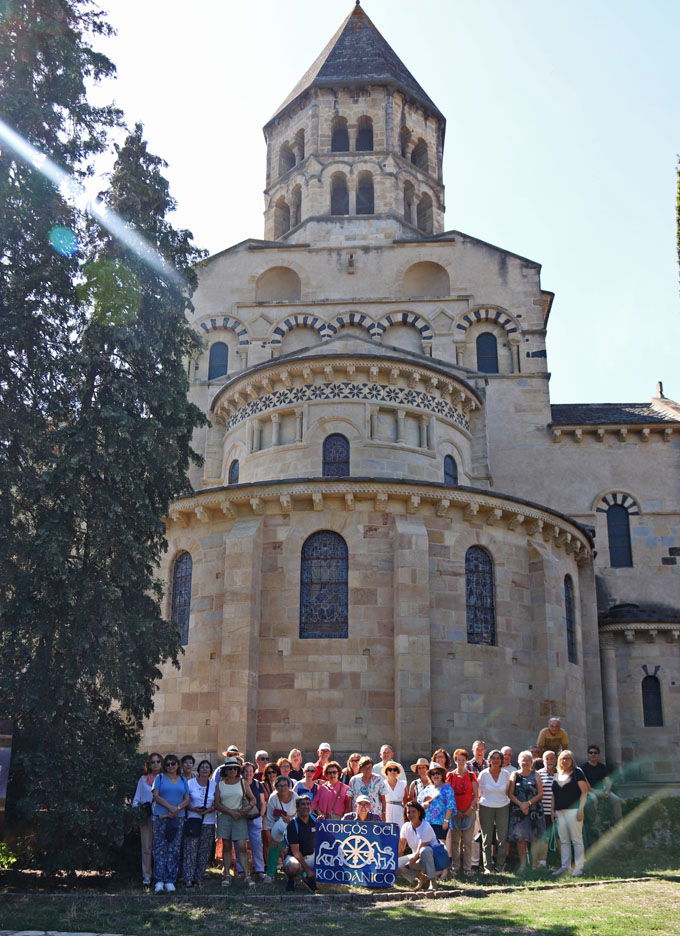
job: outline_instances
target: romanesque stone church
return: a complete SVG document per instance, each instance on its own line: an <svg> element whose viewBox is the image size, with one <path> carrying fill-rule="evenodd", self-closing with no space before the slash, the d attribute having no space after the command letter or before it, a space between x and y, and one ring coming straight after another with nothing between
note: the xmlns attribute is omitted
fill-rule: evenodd
<svg viewBox="0 0 680 936"><path fill-rule="evenodd" d="M264 233L212 256L201 268L192 321L205 346L190 366L191 396L210 419L194 441L205 462L191 477L194 494L176 502L168 518L167 615L181 629L185 652L180 670L167 669L144 737L145 748L213 755L235 742L252 756L257 746L281 754L298 745L308 754L326 740L339 758L353 750L373 753L390 741L402 760L484 739L526 748L550 715L560 715L579 759L589 742L600 743L610 762L637 765L641 777L669 780L674 774L680 733L680 407L658 390L650 403L551 405L545 341L554 295L541 285L541 263L445 227L442 164L446 119L358 4L264 127L267 144Z"/></svg>

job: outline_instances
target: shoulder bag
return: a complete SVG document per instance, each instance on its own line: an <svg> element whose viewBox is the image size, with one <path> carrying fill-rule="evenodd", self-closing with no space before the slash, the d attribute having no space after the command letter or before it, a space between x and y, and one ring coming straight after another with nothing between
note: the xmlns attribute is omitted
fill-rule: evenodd
<svg viewBox="0 0 680 936"><path fill-rule="evenodd" d="M195 838L200 837L204 820L204 816L198 817L191 817L185 820L184 827L184 837ZM203 807L203 809L207 809L207 801L210 783L210 779L207 780Z"/></svg>

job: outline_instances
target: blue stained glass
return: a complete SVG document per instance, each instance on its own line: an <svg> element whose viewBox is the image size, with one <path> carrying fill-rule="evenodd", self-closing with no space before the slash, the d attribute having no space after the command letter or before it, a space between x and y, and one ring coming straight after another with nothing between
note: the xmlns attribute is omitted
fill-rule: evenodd
<svg viewBox="0 0 680 936"><path fill-rule="evenodd" d="M313 534L303 543L301 559L300 607L300 638L348 638L348 551L346 542L339 534L325 530Z"/></svg>
<svg viewBox="0 0 680 936"><path fill-rule="evenodd" d="M446 455L444 461L444 483L448 486L456 486L458 483L458 474L457 465L452 455Z"/></svg>
<svg viewBox="0 0 680 936"><path fill-rule="evenodd" d="M181 552L176 558L173 571L172 600L172 608L171 619L178 628L182 645L187 645L188 641L192 577L192 556L187 552Z"/></svg>
<svg viewBox="0 0 680 936"><path fill-rule="evenodd" d="M465 561L466 607L467 635L468 643L496 645L493 561L488 553L482 547L474 546L467 550Z"/></svg>
<svg viewBox="0 0 680 936"><path fill-rule="evenodd" d="M496 336L489 332L484 332L479 334L476 340L477 360L477 370L486 373L499 373Z"/></svg>
<svg viewBox="0 0 680 936"><path fill-rule="evenodd" d="M347 477L350 473L350 449L349 442L345 436L338 433L334 433L325 438L323 445L323 452L322 477Z"/></svg>
<svg viewBox="0 0 680 936"><path fill-rule="evenodd" d="M223 342L216 342L211 346L209 356L209 362L208 379L212 380L226 375L228 370L228 346Z"/></svg>
<svg viewBox="0 0 680 936"><path fill-rule="evenodd" d="M610 567L633 567L632 557L629 514L627 508L620 504L612 504L607 511L607 521L610 562Z"/></svg>
<svg viewBox="0 0 680 936"><path fill-rule="evenodd" d="M574 592L572 578L568 575L566 575L564 582L567 645L568 655L568 661L572 663L577 663L575 615Z"/></svg>
<svg viewBox="0 0 680 936"><path fill-rule="evenodd" d="M229 468L228 477L228 485L233 485L238 484L239 480L239 461L235 459L231 463Z"/></svg>

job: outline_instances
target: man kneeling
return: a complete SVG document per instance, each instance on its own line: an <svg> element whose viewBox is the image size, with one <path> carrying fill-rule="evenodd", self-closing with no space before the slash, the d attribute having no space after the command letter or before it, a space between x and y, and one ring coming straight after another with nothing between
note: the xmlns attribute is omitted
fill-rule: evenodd
<svg viewBox="0 0 680 936"><path fill-rule="evenodd" d="M289 852L283 863L283 869L288 878L285 891L292 892L295 888L295 878L303 872L302 882L313 892L317 890L315 874L316 822L310 814L311 804L310 797L302 795L297 798L296 807L297 814L288 825L286 832Z"/></svg>

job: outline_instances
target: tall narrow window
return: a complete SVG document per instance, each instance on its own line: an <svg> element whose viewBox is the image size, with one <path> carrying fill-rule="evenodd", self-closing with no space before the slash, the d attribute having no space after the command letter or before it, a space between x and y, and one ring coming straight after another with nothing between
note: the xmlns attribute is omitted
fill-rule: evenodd
<svg viewBox="0 0 680 936"><path fill-rule="evenodd" d="M337 433L329 435L324 441L323 448L322 477L347 477L350 473L350 448L348 439L344 435Z"/></svg>
<svg viewBox="0 0 680 936"><path fill-rule="evenodd" d="M433 205L431 196L425 192L421 197L417 205L417 226L419 230L426 234L433 234Z"/></svg>
<svg viewBox="0 0 680 936"><path fill-rule="evenodd" d="M361 171L358 177L357 192L356 213L359 215L370 215L374 213L374 187L372 174L367 171Z"/></svg>
<svg viewBox="0 0 680 936"><path fill-rule="evenodd" d="M660 681L656 676L646 675L642 681L643 723L645 727L663 727L663 717Z"/></svg>
<svg viewBox="0 0 680 936"><path fill-rule="evenodd" d="M239 472L240 468L238 459L234 459L231 463L229 468L228 475L228 485L235 485L239 483Z"/></svg>
<svg viewBox="0 0 680 936"><path fill-rule="evenodd" d="M475 644L495 645L496 641L493 561L489 554L482 547L474 546L466 551L465 562L467 642Z"/></svg>
<svg viewBox="0 0 680 936"><path fill-rule="evenodd" d="M301 188L299 184L293 187L291 194L291 227L294 227L301 222Z"/></svg>
<svg viewBox="0 0 680 936"><path fill-rule="evenodd" d="M422 138L417 141L411 153L411 160L412 164L423 171L428 172L429 167L428 162L428 152L426 143Z"/></svg>
<svg viewBox="0 0 680 936"><path fill-rule="evenodd" d="M407 127L402 127L400 131L400 137L399 135L400 145L400 153L403 158L407 158L410 141L411 137L411 133Z"/></svg>
<svg viewBox="0 0 680 936"><path fill-rule="evenodd" d="M295 136L295 150L297 161L297 163L301 163L305 157L305 133L304 129L300 129Z"/></svg>
<svg viewBox="0 0 680 936"><path fill-rule="evenodd" d="M282 195L276 202L274 213L274 219L275 237L279 238L286 234L290 229L291 223L290 207Z"/></svg>
<svg viewBox="0 0 680 936"><path fill-rule="evenodd" d="M607 523L610 563L610 567L633 567L631 546L629 513L626 507L620 504L612 504L607 511Z"/></svg>
<svg viewBox="0 0 680 936"><path fill-rule="evenodd" d="M284 143L279 152L279 175L282 176L293 168L296 163L296 158L293 150L288 143Z"/></svg>
<svg viewBox="0 0 680 936"><path fill-rule="evenodd" d="M575 614L574 589L571 576L567 575L564 580L564 593L565 607L566 629L567 649L568 661L572 663L577 663L576 629Z"/></svg>
<svg viewBox="0 0 680 936"><path fill-rule="evenodd" d="M335 117L332 124L331 147L331 152L349 152L349 137L346 118L341 117Z"/></svg>
<svg viewBox="0 0 680 936"><path fill-rule="evenodd" d="M188 640L192 578L192 556L187 552L182 552L176 557L173 570L172 587L171 619L179 631L182 645L187 645Z"/></svg>
<svg viewBox="0 0 680 936"><path fill-rule="evenodd" d="M348 634L348 549L345 541L339 534L325 530L313 534L305 540L302 549L300 595L300 638L346 638Z"/></svg>
<svg viewBox="0 0 680 936"><path fill-rule="evenodd" d="M356 151L373 151L373 126L372 119L367 116L361 116L358 121L358 126L356 140Z"/></svg>
<svg viewBox="0 0 680 936"><path fill-rule="evenodd" d="M458 471L456 462L453 456L447 454L444 459L444 483L448 486L456 486L458 483Z"/></svg>
<svg viewBox="0 0 680 936"><path fill-rule="evenodd" d="M489 332L483 332L477 336L476 342L477 362L477 370L484 373L499 373L498 363L497 341L495 336Z"/></svg>
<svg viewBox="0 0 680 936"><path fill-rule="evenodd" d="M227 375L228 365L228 346L223 342L216 342L210 346L208 377L209 381Z"/></svg>
<svg viewBox="0 0 680 936"><path fill-rule="evenodd" d="M349 215L349 193L346 176L342 173L338 172L333 174L331 181L331 215Z"/></svg>

